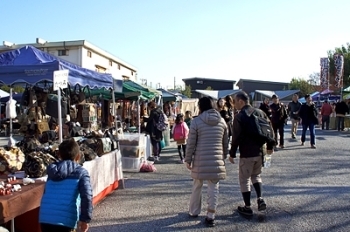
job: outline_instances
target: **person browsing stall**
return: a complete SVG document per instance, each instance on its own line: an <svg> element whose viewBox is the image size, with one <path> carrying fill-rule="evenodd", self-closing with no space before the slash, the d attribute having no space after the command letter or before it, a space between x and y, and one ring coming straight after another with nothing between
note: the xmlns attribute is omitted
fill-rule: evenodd
<svg viewBox="0 0 350 232"><path fill-rule="evenodd" d="M73 138L62 142L59 146L59 153L60 161L50 164L47 168L47 172L48 176L41 202L39 214L39 220L42 232L68 232L73 231L78 228L78 231L83 232L87 232L89 227L88 224L91 220L92 216L92 190L90 182L90 177L88 171L79 164L80 156L81 155L79 146Z"/></svg>

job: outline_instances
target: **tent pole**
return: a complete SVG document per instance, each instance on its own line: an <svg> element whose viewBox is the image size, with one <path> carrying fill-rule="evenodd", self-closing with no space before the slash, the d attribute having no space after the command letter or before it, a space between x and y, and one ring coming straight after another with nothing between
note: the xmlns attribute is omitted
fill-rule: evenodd
<svg viewBox="0 0 350 232"><path fill-rule="evenodd" d="M12 138L13 134L13 121L11 116L10 118L10 138ZM12 101L13 94L13 90L11 86L10 91L10 101Z"/></svg>
<svg viewBox="0 0 350 232"><path fill-rule="evenodd" d="M140 97L138 97L137 104L137 118L138 122L137 120L138 126L138 133L141 134L141 127L140 112Z"/></svg>

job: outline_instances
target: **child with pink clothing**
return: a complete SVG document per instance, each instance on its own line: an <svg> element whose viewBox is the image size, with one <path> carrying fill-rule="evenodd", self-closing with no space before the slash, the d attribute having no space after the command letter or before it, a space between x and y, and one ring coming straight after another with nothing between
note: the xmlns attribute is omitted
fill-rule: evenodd
<svg viewBox="0 0 350 232"><path fill-rule="evenodd" d="M180 158L180 163L184 163L185 155L187 140L189 132L189 129L187 125L184 121L184 116L183 114L179 114L176 116L175 123L175 124L172 129L172 132L174 140L177 142L178 147L178 151ZM182 153L181 151L182 149Z"/></svg>

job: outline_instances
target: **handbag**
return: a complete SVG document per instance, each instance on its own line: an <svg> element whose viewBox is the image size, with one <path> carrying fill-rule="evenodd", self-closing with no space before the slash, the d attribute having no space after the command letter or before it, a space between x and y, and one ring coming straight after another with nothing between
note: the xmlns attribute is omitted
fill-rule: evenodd
<svg viewBox="0 0 350 232"><path fill-rule="evenodd" d="M13 173L22 169L22 166L25 160L25 156L23 152L18 148L17 147L13 147L11 148L7 147L5 148L0 148L0 173L5 174L9 173Z"/></svg>
<svg viewBox="0 0 350 232"><path fill-rule="evenodd" d="M84 91L85 87L83 90L79 84L76 84L73 90L73 94L71 91L70 95L71 103L72 105L85 103L86 101L85 102L86 97Z"/></svg>
<svg viewBox="0 0 350 232"><path fill-rule="evenodd" d="M35 111L35 120L37 127L37 132L40 136L44 131L50 131L49 124L43 116L44 116L43 113L44 113L41 107L33 107Z"/></svg>
<svg viewBox="0 0 350 232"><path fill-rule="evenodd" d="M57 119L58 117L58 96L54 94L49 94L48 97L46 107L46 114ZM62 118L65 118L67 114L68 105L68 101L67 97L63 94L62 94L61 99L61 112ZM63 93L63 91L61 91L62 93Z"/></svg>
<svg viewBox="0 0 350 232"><path fill-rule="evenodd" d="M24 163L24 170L27 175L32 178L37 178L45 176L47 173L47 166L53 163L58 161L56 158L51 155L50 154L39 151L35 151L26 155L26 159Z"/></svg>
<svg viewBox="0 0 350 232"><path fill-rule="evenodd" d="M40 138L41 143L46 143L55 141L57 138L57 134L55 130L46 130L48 131L44 131L42 134L41 139Z"/></svg>
<svg viewBox="0 0 350 232"><path fill-rule="evenodd" d="M36 86L33 87L34 93L35 93L38 104L45 103L47 102L48 95L49 93L49 89L46 82L45 83L44 88L43 88Z"/></svg>
<svg viewBox="0 0 350 232"><path fill-rule="evenodd" d="M118 143L119 145L118 139L114 136L110 130L106 130L105 134L105 138L106 137L111 139L111 150L114 151L112 150L117 150L119 147Z"/></svg>
<svg viewBox="0 0 350 232"><path fill-rule="evenodd" d="M98 138L97 141L96 148L96 152L98 156L101 156L107 153L111 152L112 148L112 142L110 138Z"/></svg>
<svg viewBox="0 0 350 232"><path fill-rule="evenodd" d="M85 159L85 161L89 161L94 160L97 156L96 152L87 145L84 143L83 142L80 146L80 150Z"/></svg>

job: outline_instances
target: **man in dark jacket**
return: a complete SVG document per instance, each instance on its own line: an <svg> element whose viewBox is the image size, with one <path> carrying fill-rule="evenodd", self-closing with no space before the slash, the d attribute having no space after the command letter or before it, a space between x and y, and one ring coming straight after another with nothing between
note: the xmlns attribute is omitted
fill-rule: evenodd
<svg viewBox="0 0 350 232"><path fill-rule="evenodd" d="M297 130L300 119L299 115L299 111L301 106L301 104L298 99L299 98L297 94L293 94L292 100L288 105L288 110L291 122L292 128L291 127L292 138L295 139L296 137Z"/></svg>
<svg viewBox="0 0 350 232"><path fill-rule="evenodd" d="M303 146L305 142L306 131L309 127L310 133L310 142L311 148L316 148L315 131L315 125L317 125L318 124L317 111L316 107L310 95L308 93L305 97L306 103L302 104L302 105L299 112L300 118L301 116L303 131L302 129L301 144Z"/></svg>
<svg viewBox="0 0 350 232"><path fill-rule="evenodd" d="M272 98L273 103L270 105L271 113L272 113L271 120L274 131L276 141L275 145L277 146L278 144L278 140L277 131L279 134L279 146L280 148L284 148L284 128L285 122L288 117L286 110L283 104L279 102L279 99L277 95L273 95Z"/></svg>
<svg viewBox="0 0 350 232"><path fill-rule="evenodd" d="M152 101L148 103L148 107L151 111L150 110L150 115L148 119L145 131L150 135L150 138L152 146L154 159L157 161L159 161L161 151L161 147L160 143L163 138L163 134L162 131L158 130L155 124L159 122L160 116L163 112L161 108L156 106L156 102Z"/></svg>
<svg viewBox="0 0 350 232"><path fill-rule="evenodd" d="M343 101L339 101L336 105L335 110L336 114L337 126L338 131L343 131L344 129L344 122L345 116L348 112L349 110L347 105L344 100Z"/></svg>
<svg viewBox="0 0 350 232"><path fill-rule="evenodd" d="M271 110L269 104L269 98L265 98L263 102L261 104L259 108L261 110L269 117L267 118L271 118Z"/></svg>
<svg viewBox="0 0 350 232"><path fill-rule="evenodd" d="M257 144L256 140L252 139L251 130L248 125L250 124L248 112L250 116L255 110L260 117L268 118L261 110L254 109L249 103L249 99L248 94L242 91L237 93L235 97L235 108L240 111L235 117L233 123L233 130L232 141L229 160L233 164L236 157L236 153L239 146L240 153L239 170L239 177L240 187L245 205L246 206L238 206L238 213L248 216L252 216L253 212L251 208L251 204L250 200L251 196L251 183L252 183L257 195L258 210L261 211L266 209L266 204L262 197L262 181L260 176L263 163L263 156L265 153L269 154L273 154L273 144L267 144L267 152L265 144L262 146Z"/></svg>

